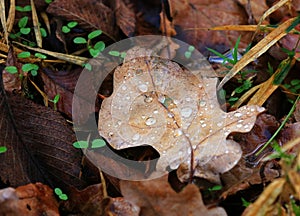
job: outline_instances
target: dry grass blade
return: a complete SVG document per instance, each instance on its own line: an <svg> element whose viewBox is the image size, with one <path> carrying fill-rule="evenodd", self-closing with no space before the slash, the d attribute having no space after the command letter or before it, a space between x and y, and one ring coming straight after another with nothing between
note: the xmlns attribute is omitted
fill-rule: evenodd
<svg viewBox="0 0 300 216"><path fill-rule="evenodd" d="M279 86L274 84L274 80L277 75L282 72L281 68L279 67L273 75L266 81L264 83L260 84L260 88L256 93L250 100L248 103L248 105L258 105L262 106L264 103L269 97ZM291 65L294 65L296 61L294 57L291 62Z"/></svg>
<svg viewBox="0 0 300 216"><path fill-rule="evenodd" d="M254 34L253 33L252 39L253 39L259 30L259 28L261 25L261 24L265 19L267 17L278 9L284 5L288 3L291 3L291 0L281 0L278 2L266 11L260 19Z"/></svg>
<svg viewBox="0 0 300 216"><path fill-rule="evenodd" d="M7 26L5 12L5 0L0 0L0 16L1 22L4 32L4 37L6 41L7 43L8 41L8 37Z"/></svg>
<svg viewBox="0 0 300 216"><path fill-rule="evenodd" d="M264 189L263 193L260 196L254 203L249 206L243 214L243 216L262 216L267 215L268 209L275 201L282 191L285 180L283 177L272 182L268 187Z"/></svg>
<svg viewBox="0 0 300 216"><path fill-rule="evenodd" d="M32 14L33 26L35 34L37 45L37 46L41 48L42 46L42 38L40 29L39 22L36 10L35 5L33 0L30 0L32 10Z"/></svg>
<svg viewBox="0 0 300 216"><path fill-rule="evenodd" d="M88 61L88 58L77 56L76 56L54 52L46 50L39 48L35 48L28 46L22 44L17 42L13 42L16 44L24 47L30 50L31 50L45 54L59 59L62 60L78 65L82 66L84 64Z"/></svg>
<svg viewBox="0 0 300 216"><path fill-rule="evenodd" d="M272 46L283 37L288 33L285 31L293 22L296 18L291 18L286 21L277 28L270 33L242 57L240 61L236 64L234 66L229 72L223 79L220 83L217 89L221 89L225 83L231 79L233 77L249 63L254 60L256 59L264 53Z"/></svg>
<svg viewBox="0 0 300 216"><path fill-rule="evenodd" d="M10 6L9 13L7 21L7 32L10 33L12 31L15 19L15 0L10 0Z"/></svg>

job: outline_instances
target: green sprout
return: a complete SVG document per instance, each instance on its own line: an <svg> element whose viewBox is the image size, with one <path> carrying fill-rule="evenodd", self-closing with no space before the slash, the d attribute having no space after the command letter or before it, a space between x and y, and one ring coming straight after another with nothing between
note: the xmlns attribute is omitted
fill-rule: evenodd
<svg viewBox="0 0 300 216"><path fill-rule="evenodd" d="M242 205L245 207L247 207L252 203L248 201L242 197L242 199L241 197Z"/></svg>
<svg viewBox="0 0 300 216"><path fill-rule="evenodd" d="M56 112L57 108L57 104L60 98L60 94L59 94L55 95L55 96L53 100L49 99L48 100L54 104L54 109Z"/></svg>
<svg viewBox="0 0 300 216"><path fill-rule="evenodd" d="M105 44L103 41L99 41L93 45L91 44L91 40L101 35L102 33L102 31L100 30L96 30L88 34L88 39L87 39L83 37L75 37L73 41L76 44L86 44L90 54L93 57L97 57L100 53L101 52L105 49Z"/></svg>
<svg viewBox="0 0 300 216"><path fill-rule="evenodd" d="M5 146L0 146L0 154L6 152L7 151L7 147Z"/></svg>
<svg viewBox="0 0 300 216"><path fill-rule="evenodd" d="M27 35L30 33L31 29L28 27L26 27L26 26L28 22L28 16L25 16L23 17L19 20L18 25L20 29L20 31L18 31L22 34Z"/></svg>
<svg viewBox="0 0 300 216"><path fill-rule="evenodd" d="M78 25L78 22L74 21L70 21L72 22L67 23L67 25L62 26L62 32L64 33L68 33L72 30L71 29Z"/></svg>
<svg viewBox="0 0 300 216"><path fill-rule="evenodd" d="M68 196L62 192L63 191L59 188L55 188L54 190L55 194L59 197L59 199L66 201L64 200L68 200Z"/></svg>
<svg viewBox="0 0 300 216"><path fill-rule="evenodd" d="M91 148L101 148L105 146L106 144L106 142L102 139L95 139L92 141ZM81 141L77 141L73 143L73 147L81 149L85 149L89 147L89 145L88 141L82 140Z"/></svg>
<svg viewBox="0 0 300 216"><path fill-rule="evenodd" d="M112 50L108 52L109 55L117 57L125 58L126 54L126 52L121 52Z"/></svg>
<svg viewBox="0 0 300 216"><path fill-rule="evenodd" d="M184 54L187 59L189 59L191 57L192 53L195 49L195 47L193 46L189 46L187 51L184 53L186 54Z"/></svg>
<svg viewBox="0 0 300 216"><path fill-rule="evenodd" d="M16 11L23 12L30 12L32 10L30 5L27 5L23 7L19 6L15 6Z"/></svg>
<svg viewBox="0 0 300 216"><path fill-rule="evenodd" d="M18 70L16 66L7 66L3 69L5 69L5 71L11 74L14 74L18 72Z"/></svg>

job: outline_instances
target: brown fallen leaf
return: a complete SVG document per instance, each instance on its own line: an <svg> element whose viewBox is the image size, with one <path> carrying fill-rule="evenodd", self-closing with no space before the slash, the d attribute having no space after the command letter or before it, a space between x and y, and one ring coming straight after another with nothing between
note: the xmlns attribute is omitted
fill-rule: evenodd
<svg viewBox="0 0 300 216"><path fill-rule="evenodd" d="M1 167L0 173L1 181L8 185L15 186L22 185L30 182L41 181L57 186L67 186L72 185L78 187L84 186L85 182L79 178L81 167L81 161L82 153L78 150L74 148L72 144L76 139L75 135L71 128L60 114L49 108L33 103L33 102L18 95L10 95L9 99L1 86L0 89L1 110L0 115L1 122L0 125L0 146L6 146L8 151L0 155ZM2 85L2 80L0 77L0 82Z"/></svg>
<svg viewBox="0 0 300 216"><path fill-rule="evenodd" d="M157 172L166 172L167 168L176 169L181 163L186 167L179 177L182 181L188 180L190 175L188 167L192 167L195 176L205 178L215 182L219 182L219 173L223 173L229 170L239 161L242 153L239 144L231 140L225 139L232 132L246 132L250 131L255 121L257 115L265 109L257 106L245 106L233 112L227 113L220 109L216 94L217 79L211 68L204 63L199 70L189 71L181 69L177 63L154 57L136 57L140 56L148 56L151 51L137 47L127 52L125 63L114 71L114 93L108 98L104 99L99 115L99 133L116 149L121 149L143 145L150 145L160 153L156 168Z"/></svg>
<svg viewBox="0 0 300 216"><path fill-rule="evenodd" d="M236 1L225 0L203 1L191 0L193 1L181 0L169 0L170 10L170 14L173 20L173 24L177 33L176 38L177 38L195 46L200 52L208 54L206 47L217 49L221 52L223 52L233 47L236 39L241 33L242 35L240 47L246 47L250 40L250 35L245 36L248 34L234 31L207 31L206 29L216 26L229 25L238 25L247 23L247 15L241 11L240 7Z"/></svg>
<svg viewBox="0 0 300 216"><path fill-rule="evenodd" d="M135 32L136 22L135 12L132 4L128 3L128 1L120 0L115 0L116 9L115 12L116 20L117 24L123 32L125 35L129 37L134 35Z"/></svg>
<svg viewBox="0 0 300 216"><path fill-rule="evenodd" d="M96 185L91 185L84 189L79 191L73 187L68 195L69 199L61 204L60 208L64 214L69 214L81 216L82 215L109 215L128 216L126 215L134 216L138 216L139 211L139 207L134 205L122 197L113 198L109 197L105 197L103 194L103 188L102 184L94 184Z"/></svg>
<svg viewBox="0 0 300 216"><path fill-rule="evenodd" d="M124 198L139 207L140 207L141 211L140 215L151 216L158 215L187 216L191 216L212 215L217 216L227 215L224 209L220 207L215 207L208 210L203 203L201 194L197 186L190 184L185 187L181 192L177 193L173 190L167 180L167 176L165 176L158 179L145 181L121 181L121 191Z"/></svg>
<svg viewBox="0 0 300 216"><path fill-rule="evenodd" d="M72 21L77 21L82 28L90 30L100 29L109 37L114 40L116 40L118 36L117 31L114 24L115 23L114 19L114 15L112 10L101 2L94 0L87 1L83 0L68 0L70 1L62 0L56 0L50 4L46 11L54 16L58 16L63 17L67 20Z"/></svg>
<svg viewBox="0 0 300 216"><path fill-rule="evenodd" d="M39 215L58 216L59 214L58 208L58 204L53 194L53 190L49 187L40 183L36 183L34 184L30 184L23 186L21 186L15 189L11 188L7 188L0 190L0 215L15 216L23 215L34 216Z"/></svg>

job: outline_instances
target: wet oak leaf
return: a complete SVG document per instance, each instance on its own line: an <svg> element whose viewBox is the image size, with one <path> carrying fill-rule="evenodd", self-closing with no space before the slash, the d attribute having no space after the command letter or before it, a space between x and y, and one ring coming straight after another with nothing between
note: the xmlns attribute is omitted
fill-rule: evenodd
<svg viewBox="0 0 300 216"><path fill-rule="evenodd" d="M158 179L146 181L121 181L120 183L122 195L123 195L125 200L127 200L141 208L141 215L151 216L158 215L180 215L199 216L204 215L213 216L217 216L227 215L223 208L218 207L207 209L203 203L201 194L197 186L190 184L185 187L182 191L178 193L173 190L167 180L166 176L165 176Z"/></svg>
<svg viewBox="0 0 300 216"><path fill-rule="evenodd" d="M194 176L205 178L214 182L219 182L219 174L230 170L241 158L242 152L238 143L226 139L231 132L249 132L256 121L256 115L264 111L264 108L257 106L245 106L235 111L227 113L220 109L216 93L216 87L218 80L211 69L207 71L203 70L193 71L184 70L176 63L152 56L151 51L135 48L127 52L124 64L114 71L114 93L108 98L104 99L99 115L99 132L110 144L114 149L121 149L145 145L149 145L156 149L160 154L156 167L156 171L162 173L169 169L177 169L180 164L182 168L179 177L182 181L188 180L192 157Z"/></svg>

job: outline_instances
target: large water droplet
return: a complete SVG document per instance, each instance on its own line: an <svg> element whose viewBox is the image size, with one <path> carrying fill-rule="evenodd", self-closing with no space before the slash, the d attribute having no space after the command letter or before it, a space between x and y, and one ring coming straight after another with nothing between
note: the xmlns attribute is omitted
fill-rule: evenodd
<svg viewBox="0 0 300 216"><path fill-rule="evenodd" d="M236 127L238 128L240 128L244 125L240 124L237 124Z"/></svg>
<svg viewBox="0 0 300 216"><path fill-rule="evenodd" d="M158 101L163 104L164 103L166 98L165 97L164 95L160 94L158 97Z"/></svg>
<svg viewBox="0 0 300 216"><path fill-rule="evenodd" d="M179 129L175 129L174 132L174 137L178 137L182 135L183 134L182 130L178 128Z"/></svg>
<svg viewBox="0 0 300 216"><path fill-rule="evenodd" d="M186 107L182 109L181 112L181 116L185 118L186 118L190 117L193 111L192 108L188 107Z"/></svg>
<svg viewBox="0 0 300 216"><path fill-rule="evenodd" d="M145 122L145 124L149 126L155 124L156 123L156 119L152 117L148 117Z"/></svg>
<svg viewBox="0 0 300 216"><path fill-rule="evenodd" d="M200 100L199 104L200 106L201 107L202 107L206 106L206 101L204 100Z"/></svg>
<svg viewBox="0 0 300 216"><path fill-rule="evenodd" d="M132 140L136 141L139 140L140 136L139 134L135 134L132 138Z"/></svg>
<svg viewBox="0 0 300 216"><path fill-rule="evenodd" d="M153 112L154 114L158 114L158 110L156 108Z"/></svg>
<svg viewBox="0 0 300 216"><path fill-rule="evenodd" d="M238 112L237 111L234 115L234 117L237 117L238 118L242 116L242 113Z"/></svg>
<svg viewBox="0 0 300 216"><path fill-rule="evenodd" d="M138 84L138 89L142 92L147 92L148 88L148 86L144 84L140 84L139 86Z"/></svg>
<svg viewBox="0 0 300 216"><path fill-rule="evenodd" d="M170 167L170 169L174 170L178 168L179 164L179 162L178 164L176 160L175 162L174 162L169 165Z"/></svg>
<svg viewBox="0 0 300 216"><path fill-rule="evenodd" d="M144 100L145 103L151 103L153 100L154 99L150 96L147 96Z"/></svg>
<svg viewBox="0 0 300 216"><path fill-rule="evenodd" d="M124 84L121 88L121 89L125 91L127 88Z"/></svg>

